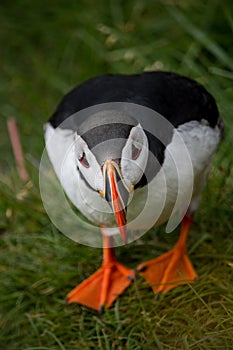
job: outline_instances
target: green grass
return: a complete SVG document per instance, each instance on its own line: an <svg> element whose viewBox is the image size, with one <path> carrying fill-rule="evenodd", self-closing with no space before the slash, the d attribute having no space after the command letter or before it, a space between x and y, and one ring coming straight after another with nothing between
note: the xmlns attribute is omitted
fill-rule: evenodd
<svg viewBox="0 0 233 350"><path fill-rule="evenodd" d="M233 1L184 1L142 1L97 1L90 0L72 1L42 1L17 0L12 2L2 1L0 7L1 70L0 91L1 104L0 155L0 316L0 339L1 349L12 350L133 349L185 349L233 349L233 214L232 146L233 130L233 48L232 44L233 24ZM133 73L154 69L172 70L193 77L203 84L215 97L225 123L225 136L214 162L214 166L189 238L189 253L201 279L194 285L181 286L156 300L151 290L140 277L118 300L111 309L102 316L77 304L65 305L64 300L66 294L78 283L95 271L101 262L101 250L78 245L66 238L52 226L43 208L39 193L37 164L40 160L44 145L42 131L43 124L49 117L62 95L75 85L94 75L111 72L124 73ZM117 255L124 264L134 267L142 261L167 251L174 243L178 235L178 230L171 234L164 235L162 226L155 235L152 231L135 243L117 249ZM6 127L6 119L12 115L17 119L32 185L23 185L18 178Z"/></svg>

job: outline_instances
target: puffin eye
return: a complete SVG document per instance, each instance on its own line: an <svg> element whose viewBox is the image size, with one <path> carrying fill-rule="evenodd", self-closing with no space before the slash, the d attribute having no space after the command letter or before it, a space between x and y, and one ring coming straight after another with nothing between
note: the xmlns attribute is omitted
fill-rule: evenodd
<svg viewBox="0 0 233 350"><path fill-rule="evenodd" d="M78 159L81 164L86 168L90 168L88 167L90 166L86 158L86 155L84 151L79 157Z"/></svg>
<svg viewBox="0 0 233 350"><path fill-rule="evenodd" d="M133 143L132 145L132 160L136 160L139 156L141 152L141 149L137 148Z"/></svg>

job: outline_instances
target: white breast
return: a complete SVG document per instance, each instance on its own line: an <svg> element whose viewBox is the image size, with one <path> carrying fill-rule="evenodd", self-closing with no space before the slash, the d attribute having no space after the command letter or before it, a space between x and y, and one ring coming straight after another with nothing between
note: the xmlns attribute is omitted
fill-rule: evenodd
<svg viewBox="0 0 233 350"><path fill-rule="evenodd" d="M149 185L135 191L128 207L127 216L130 230L140 229L147 230L155 224L158 225L168 220L172 212L178 213L182 216L190 204L194 210L197 205L201 192L205 184L210 167L211 159L215 152L220 140L220 132L217 126L214 130L203 122L193 121L184 124L175 129L171 143L167 147L165 153L165 159L161 169ZM109 206L105 200L101 198L99 194L88 187L77 171L72 149L72 145L74 141L74 130L55 129L47 123L45 133L47 151L56 173L66 193L75 206L91 221L98 225L103 225L110 226L116 222Z"/></svg>

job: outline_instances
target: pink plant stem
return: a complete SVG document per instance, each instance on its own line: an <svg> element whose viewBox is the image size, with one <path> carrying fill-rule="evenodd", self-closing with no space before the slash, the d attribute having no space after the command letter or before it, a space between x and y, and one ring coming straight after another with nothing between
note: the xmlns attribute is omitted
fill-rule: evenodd
<svg viewBox="0 0 233 350"><path fill-rule="evenodd" d="M10 138L13 150L14 156L16 161L17 169L19 175L22 180L22 181L27 182L29 179L29 175L25 167L24 158L20 140L19 133L17 127L16 122L14 118L9 118L7 121L7 125Z"/></svg>

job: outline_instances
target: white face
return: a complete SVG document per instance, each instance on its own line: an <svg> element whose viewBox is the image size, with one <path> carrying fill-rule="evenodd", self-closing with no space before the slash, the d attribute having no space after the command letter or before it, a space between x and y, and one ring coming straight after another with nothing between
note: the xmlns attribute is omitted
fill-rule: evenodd
<svg viewBox="0 0 233 350"><path fill-rule="evenodd" d="M78 135L76 135L75 140L74 146L75 160L78 167L83 176L88 183L94 190L99 191L103 191L104 189L104 182L103 175L101 169L101 168L94 155L90 150L87 145L85 141Z"/></svg>
<svg viewBox="0 0 233 350"><path fill-rule="evenodd" d="M132 128L129 136L125 146L122 151L121 164L121 169L124 180L128 187L137 184L140 180L145 170L148 158L148 142L147 137L140 124Z"/></svg>
<svg viewBox="0 0 233 350"><path fill-rule="evenodd" d="M128 188L130 189L131 186L137 184L140 180L145 170L148 158L148 142L147 137L140 124L132 128L123 150L122 150L120 167L123 180ZM94 155L90 150L87 145L85 141L78 135L76 135L74 149L76 163L80 171L85 179L92 188L97 191L104 191L104 180L101 168Z"/></svg>

